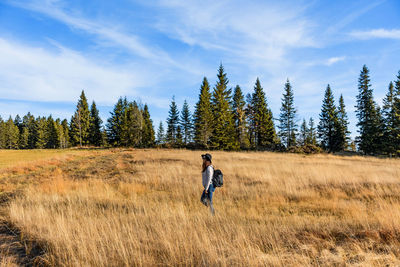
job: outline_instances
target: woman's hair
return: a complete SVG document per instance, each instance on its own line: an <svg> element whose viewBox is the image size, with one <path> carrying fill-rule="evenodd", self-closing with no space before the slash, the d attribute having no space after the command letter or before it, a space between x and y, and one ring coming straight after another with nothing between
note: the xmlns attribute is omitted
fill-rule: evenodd
<svg viewBox="0 0 400 267"><path fill-rule="evenodd" d="M202 172L206 171L207 167L212 164L208 161L203 161L202 166ZM207 164L208 163L210 164Z"/></svg>

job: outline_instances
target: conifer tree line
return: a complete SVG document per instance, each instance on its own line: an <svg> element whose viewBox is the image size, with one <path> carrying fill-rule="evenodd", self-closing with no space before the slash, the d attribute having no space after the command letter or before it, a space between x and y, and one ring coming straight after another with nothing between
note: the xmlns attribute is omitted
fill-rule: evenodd
<svg viewBox="0 0 400 267"><path fill-rule="evenodd" d="M252 91L245 95L239 85L231 87L222 63L217 72L217 83L213 86L209 84L208 79L204 77L200 87L199 96L192 113L188 103L185 99L180 110L174 96L169 107L168 117L165 123L160 122L155 133L148 106L120 97L105 124L101 119L95 101L89 105L83 90L74 113L69 121L46 117L35 117L29 113L21 118L18 114L14 119L10 116L7 120L0 119L0 149L66 148L74 146L117 147L152 147L156 146L182 148L191 148L225 150L244 150L317 151L337 152L349 150L369 155L379 155L398 156L400 152L400 70L394 80L389 83L382 107L375 102L368 68L364 65L359 76L355 110L357 118L358 134L354 141L350 139L349 122L343 95L336 99L329 83L325 90L318 122L311 118L299 118L294 95L294 90L289 80L284 84L279 115L274 117L268 103L267 97L261 82L257 77Z"/></svg>
<svg viewBox="0 0 400 267"><path fill-rule="evenodd" d="M200 93L192 115L185 100L180 112L174 97L171 102L168 117L165 124L160 122L157 133L156 144L169 147L180 147L225 150L268 150L291 151L318 151L323 150L327 152L358 151L364 154L373 155L380 154L394 156L400 154L400 70L394 82L390 83L381 109L374 100L368 68L364 65L361 71L359 79L356 110L358 131L359 134L354 141L350 139L349 122L343 95L335 100L334 93L329 83L326 87L319 116L319 121L317 125L313 118L299 118L294 96L294 90L288 78L284 85L279 116L274 117L268 103L264 89L259 79L255 81L253 91L245 96L240 86L236 85L231 88L222 63L217 72L217 82L213 87L209 84L208 79L204 77L200 87Z"/></svg>
<svg viewBox="0 0 400 267"><path fill-rule="evenodd" d="M32 149L55 148L66 148L76 146L93 146L98 147L113 146L136 147L152 147L155 143L154 131L148 107L147 105L141 106L136 101L130 102L125 98L120 98L114 108L104 128L103 122L99 115L99 111L94 100L90 106L83 90L82 91L74 114L69 122L66 120L55 119L51 116L47 117L35 117L29 113L25 115L22 119L17 114L14 120L11 117L6 121L0 118L0 148L7 149Z"/></svg>

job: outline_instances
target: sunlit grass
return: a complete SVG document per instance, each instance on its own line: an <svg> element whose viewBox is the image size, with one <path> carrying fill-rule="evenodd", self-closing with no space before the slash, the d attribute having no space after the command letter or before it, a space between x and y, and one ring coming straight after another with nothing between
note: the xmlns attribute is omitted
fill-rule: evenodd
<svg viewBox="0 0 400 267"><path fill-rule="evenodd" d="M51 265L79 266L202 265L240 266L259 265L283 266L292 265L357 265L361 266L398 265L400 253L400 160L321 155L309 156L273 153L243 152L213 152L214 164L224 172L225 184L216 190L214 199L216 211L215 217L198 201L202 190L200 169L202 152L179 150L133 150L129 151L114 151L90 152L80 158L60 161L51 168L38 170L45 179L39 183L28 182L23 191L8 207L9 219L26 234L43 243L46 252L42 261Z"/></svg>
<svg viewBox="0 0 400 267"><path fill-rule="evenodd" d="M8 150L0 149L0 169L18 166L20 165L24 165L33 161L50 159L58 156L69 154L75 154L80 152L77 150L46 149L40 150L41 149L35 150Z"/></svg>

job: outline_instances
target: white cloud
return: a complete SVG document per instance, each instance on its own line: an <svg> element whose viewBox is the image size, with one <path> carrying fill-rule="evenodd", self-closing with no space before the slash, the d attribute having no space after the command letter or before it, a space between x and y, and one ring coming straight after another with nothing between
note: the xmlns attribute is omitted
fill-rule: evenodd
<svg viewBox="0 0 400 267"><path fill-rule="evenodd" d="M325 33L329 34L333 34L339 31L368 12L380 5L384 3L387 0L379 0L377 1L372 1L366 5L360 8L358 4L356 4L357 8L356 8L337 22L330 26L326 29Z"/></svg>
<svg viewBox="0 0 400 267"><path fill-rule="evenodd" d="M332 57L328 59L325 63L325 65L330 66L338 62L343 61L347 58L344 56L340 56L342 57Z"/></svg>
<svg viewBox="0 0 400 267"><path fill-rule="evenodd" d="M290 48L313 47L315 43L310 32L310 23L302 14L304 7L296 6L286 6L282 4L248 2L244 5L234 1L192 1L188 2L182 1L160 0L157 5L170 11L169 16L160 17L156 27L172 38L177 39L191 46L199 46L208 50L216 50L236 60L262 66L275 66L285 60L284 56Z"/></svg>
<svg viewBox="0 0 400 267"><path fill-rule="evenodd" d="M100 41L105 41L110 42L119 47L123 47L128 51L140 57L165 64L170 64L179 67L178 63L171 59L165 51L152 47L148 44L143 42L140 37L132 33L127 33L122 30L120 25L113 23L108 23L102 22L75 14L73 11L67 11L64 7L64 1L56 0L34 0L21 2L17 0L9 2L18 7L43 14L51 18L59 21L75 29L81 30L98 37Z"/></svg>
<svg viewBox="0 0 400 267"><path fill-rule="evenodd" d="M372 29L374 30L362 31L354 31L350 33L351 36L355 38L363 40L372 39L378 39L376 38L383 39L393 39L400 40L400 29L390 29L392 30L384 29Z"/></svg>
<svg viewBox="0 0 400 267"><path fill-rule="evenodd" d="M105 65L85 57L77 52L62 47L56 52L50 52L42 48L33 47L10 41L0 38L0 82L0 93L4 98L21 100L38 101L75 101L79 95L81 90L84 89L90 99L94 99L100 103L105 104L110 104L115 102L116 98L123 95L139 95L139 93L134 89L149 84L148 75L137 67L131 66L125 66Z"/></svg>

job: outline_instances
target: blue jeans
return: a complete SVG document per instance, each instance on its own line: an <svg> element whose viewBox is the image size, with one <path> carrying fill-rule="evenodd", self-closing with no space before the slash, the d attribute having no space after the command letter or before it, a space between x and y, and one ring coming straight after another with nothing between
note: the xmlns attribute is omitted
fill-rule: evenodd
<svg viewBox="0 0 400 267"><path fill-rule="evenodd" d="M212 199L214 191L215 191L215 186L214 188L213 184L210 184L209 189L208 187L208 192L206 193L204 189L201 197L202 201L203 199L207 199L209 203L210 207L210 210L213 215L214 215L214 211Z"/></svg>

